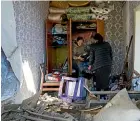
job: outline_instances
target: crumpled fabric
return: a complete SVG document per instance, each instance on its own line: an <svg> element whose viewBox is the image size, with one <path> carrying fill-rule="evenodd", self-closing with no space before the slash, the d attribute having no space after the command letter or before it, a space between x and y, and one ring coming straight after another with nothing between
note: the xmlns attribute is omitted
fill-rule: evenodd
<svg viewBox="0 0 140 121"><path fill-rule="evenodd" d="M132 90L136 91L140 91L140 77L133 79L132 82Z"/></svg>
<svg viewBox="0 0 140 121"><path fill-rule="evenodd" d="M10 64L7 59L2 49L1 52L1 99L2 101L7 99L13 96L18 90L20 86L19 82L12 69Z"/></svg>

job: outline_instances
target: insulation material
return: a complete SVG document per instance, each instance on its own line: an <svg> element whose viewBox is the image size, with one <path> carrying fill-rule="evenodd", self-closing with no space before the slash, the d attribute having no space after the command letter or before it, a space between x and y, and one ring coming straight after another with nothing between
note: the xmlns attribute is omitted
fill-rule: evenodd
<svg viewBox="0 0 140 121"><path fill-rule="evenodd" d="M94 121L139 121L140 119L140 110L134 105L129 97L128 93L127 93L126 89L124 89L120 91L106 106L96 115L95 114Z"/></svg>

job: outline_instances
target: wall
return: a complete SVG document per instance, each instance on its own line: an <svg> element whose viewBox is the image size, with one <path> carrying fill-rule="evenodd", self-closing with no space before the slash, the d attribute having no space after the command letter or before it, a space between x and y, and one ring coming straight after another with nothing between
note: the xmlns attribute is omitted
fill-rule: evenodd
<svg viewBox="0 0 140 121"><path fill-rule="evenodd" d="M113 52L113 59L112 74L119 74L121 73L124 59L124 55L125 51L124 44L125 43L123 33L123 25L122 10L123 12L122 7L123 3L122 2L114 1L110 3L113 4L114 4L114 9L109 15L109 19L105 21L105 39L111 44Z"/></svg>
<svg viewBox="0 0 140 121"><path fill-rule="evenodd" d="M48 8L49 2L47 1L13 1L13 5L15 13L16 29L16 38L18 45L21 50L22 62L24 76L24 80L21 86L20 92L16 95L15 100L16 103L19 103L24 99L31 96L32 95L38 90L40 81L40 75L39 64L43 63L44 58L45 46L45 21L47 17L48 12Z"/></svg>
<svg viewBox="0 0 140 121"><path fill-rule="evenodd" d="M140 46L139 48L140 43L139 39L140 41L140 5L136 8L135 13L135 40L134 47L135 45L134 52L135 52L134 59L134 70L136 70L139 74L140 72L140 58L139 53L140 55L139 51L140 53Z"/></svg>
<svg viewBox="0 0 140 121"><path fill-rule="evenodd" d="M128 22L127 21L124 25L124 30L126 34L125 35L125 39L126 37L125 42L126 46L128 46L130 39L131 35L134 35L134 10L139 4L140 6L140 1L130 1L126 2L126 3L124 7L125 10L123 11L126 18L127 18ZM128 76L130 77L132 73L133 69L133 64L134 56L133 58L134 52L134 38L130 49L128 60L129 64L128 68L129 66L128 71L129 71Z"/></svg>

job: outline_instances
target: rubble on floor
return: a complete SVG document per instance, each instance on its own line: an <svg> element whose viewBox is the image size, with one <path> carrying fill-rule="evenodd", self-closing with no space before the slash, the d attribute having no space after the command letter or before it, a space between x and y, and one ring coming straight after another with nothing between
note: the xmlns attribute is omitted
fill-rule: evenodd
<svg viewBox="0 0 140 121"><path fill-rule="evenodd" d="M63 100L56 98L58 97L52 97L48 95L47 94L47 93L42 96L40 96L40 92L38 93L32 97L27 99L22 102L22 104L11 104L3 105L2 108L2 120L5 121L42 121L79 121L81 116L81 112L77 110L84 108L85 106L86 105L76 104L66 104L68 103L61 101Z"/></svg>
<svg viewBox="0 0 140 121"><path fill-rule="evenodd" d="M112 106L123 104L125 106L127 101L122 101L119 99L120 97L126 99L124 100L130 99L128 97L127 91L125 90L124 89L123 93L119 93L105 106L98 106L88 109L86 108L86 104L74 103L69 104L56 97L52 97L47 94L40 96L40 92L39 92L35 95L34 96L23 101L22 104L11 104L3 105L2 107L2 111L1 118L2 116L2 121L100 121L97 119L99 119L101 115L107 118L107 117L105 116L109 114L106 114L111 107ZM129 104L129 108L130 107L130 103L136 110L136 108L132 103L130 100L128 100ZM139 101L137 101L137 105L139 108ZM112 114L110 115L115 115L111 112ZM121 96L118 95L122 94L121 95ZM119 107L124 107L122 106L121 106ZM110 121L115 121L113 120L112 120Z"/></svg>
<svg viewBox="0 0 140 121"><path fill-rule="evenodd" d="M40 94L40 92L31 98L27 99L22 102L22 104L13 104L5 105L3 106L2 115L2 120L5 121L33 121L55 121L77 121L77 119L68 113L61 113L61 109L59 109L63 106L61 105L66 106L66 104L64 103L59 99L55 97L48 96L47 94L42 95L44 96L39 96Z"/></svg>

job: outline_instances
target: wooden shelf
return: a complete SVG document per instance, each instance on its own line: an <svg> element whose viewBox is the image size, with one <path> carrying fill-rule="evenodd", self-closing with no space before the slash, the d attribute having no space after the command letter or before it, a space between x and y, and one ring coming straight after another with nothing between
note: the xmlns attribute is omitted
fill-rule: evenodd
<svg viewBox="0 0 140 121"><path fill-rule="evenodd" d="M96 30L98 28L76 28L79 30Z"/></svg>
<svg viewBox="0 0 140 121"><path fill-rule="evenodd" d="M43 88L42 91L51 91L49 92L55 91L59 91L59 88Z"/></svg>
<svg viewBox="0 0 140 121"><path fill-rule="evenodd" d="M47 91L51 92L55 91L59 91L60 82L54 81L50 81L42 83L42 92L49 92Z"/></svg>
<svg viewBox="0 0 140 121"><path fill-rule="evenodd" d="M57 34L47 33L47 35L54 35L52 36L57 35L55 36L59 35L57 36L61 35L66 36L67 34L68 33Z"/></svg>
<svg viewBox="0 0 140 121"><path fill-rule="evenodd" d="M86 23L87 22L96 23L98 21L96 20L72 20L72 22L82 22Z"/></svg>
<svg viewBox="0 0 140 121"><path fill-rule="evenodd" d="M51 20L47 20L48 23L51 23L55 24L53 23L57 24L61 24L62 22L60 21ZM64 23L62 24L67 24L67 22L63 22Z"/></svg>
<svg viewBox="0 0 140 121"><path fill-rule="evenodd" d="M49 47L56 48L67 47L67 45L59 45L55 46L51 46Z"/></svg>
<svg viewBox="0 0 140 121"><path fill-rule="evenodd" d="M60 86L60 82L48 82L50 81L43 83L43 86Z"/></svg>

